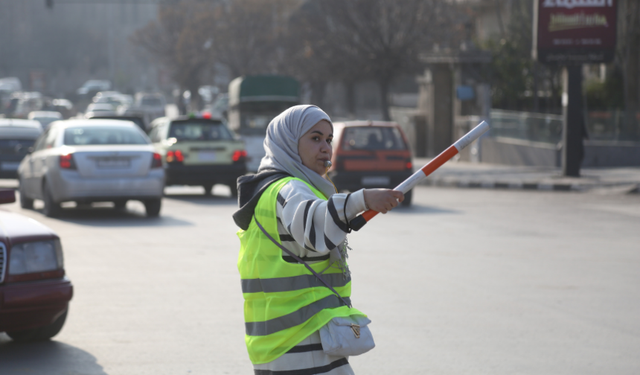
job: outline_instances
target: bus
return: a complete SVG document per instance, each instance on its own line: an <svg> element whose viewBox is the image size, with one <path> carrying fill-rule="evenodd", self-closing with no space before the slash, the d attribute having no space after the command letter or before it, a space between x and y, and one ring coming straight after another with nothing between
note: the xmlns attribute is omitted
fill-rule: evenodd
<svg viewBox="0 0 640 375"><path fill-rule="evenodd" d="M273 118L289 107L300 104L299 83L295 78L276 75L257 75L238 77L231 81L229 85L228 120L229 127L244 140L247 153L247 171L256 172L262 158L265 154L263 144L266 134L266 128Z"/></svg>

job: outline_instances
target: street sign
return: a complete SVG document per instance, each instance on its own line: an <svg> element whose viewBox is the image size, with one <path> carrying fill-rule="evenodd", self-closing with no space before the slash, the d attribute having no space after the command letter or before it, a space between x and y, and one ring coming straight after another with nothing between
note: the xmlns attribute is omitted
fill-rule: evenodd
<svg viewBox="0 0 640 375"><path fill-rule="evenodd" d="M533 55L539 62L565 65L569 64L600 63L610 62L614 58L616 41L617 0L535 0L534 10Z"/></svg>

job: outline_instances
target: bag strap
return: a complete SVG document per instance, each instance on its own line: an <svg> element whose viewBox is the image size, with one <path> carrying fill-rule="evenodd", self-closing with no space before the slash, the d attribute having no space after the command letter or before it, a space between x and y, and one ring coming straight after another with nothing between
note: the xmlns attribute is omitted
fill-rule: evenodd
<svg viewBox="0 0 640 375"><path fill-rule="evenodd" d="M254 213L254 218L256 223L261 230L267 237L269 239L277 246L291 256L300 263L304 264L307 269L311 271L313 275L317 277L320 281L336 295L337 295L344 304L350 308L353 306L349 303L329 284L321 277L321 275L314 270L304 261L298 256L274 240L272 236L268 234L266 230L262 227Z"/></svg>

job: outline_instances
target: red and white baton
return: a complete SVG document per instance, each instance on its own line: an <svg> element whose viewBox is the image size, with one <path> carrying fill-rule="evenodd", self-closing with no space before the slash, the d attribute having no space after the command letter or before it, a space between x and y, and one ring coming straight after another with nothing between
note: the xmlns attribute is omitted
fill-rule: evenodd
<svg viewBox="0 0 640 375"><path fill-rule="evenodd" d="M405 194L433 172L490 129L489 124L483 121L475 127L420 169L413 174L394 189L394 190L403 192ZM365 224L379 213L373 210L369 210L351 220L350 225L352 229L357 231L362 228Z"/></svg>

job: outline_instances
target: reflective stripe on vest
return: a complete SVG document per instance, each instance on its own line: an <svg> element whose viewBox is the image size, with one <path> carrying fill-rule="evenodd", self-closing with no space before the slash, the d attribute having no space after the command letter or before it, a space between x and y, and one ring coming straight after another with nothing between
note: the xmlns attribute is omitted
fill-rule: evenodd
<svg viewBox="0 0 640 375"><path fill-rule="evenodd" d="M310 274L291 277L287 277L270 279L252 279L242 280L242 293L255 293L262 292L269 293L291 291L307 288L323 286L323 284L319 281L315 275ZM343 287L351 280L350 275L345 277L342 273L338 274L327 274L323 275L324 280L334 287Z"/></svg>
<svg viewBox="0 0 640 375"><path fill-rule="evenodd" d="M286 262L283 258L282 250L266 237L252 220L248 229L238 231L241 247L238 262L244 298L245 340L251 361L255 364L266 363L274 360L288 351L311 334L319 329L334 317L343 317L351 315L365 315L356 309L347 307L302 264ZM267 232L275 239L279 239L276 212L277 197L281 188L294 178L285 178L271 184L262 195L255 210L255 215ZM345 278L341 270L335 267L329 267L330 259L308 264L317 272L322 272L323 277L343 297L348 300L351 293L350 278ZM326 199L317 189L307 184L318 198Z"/></svg>

